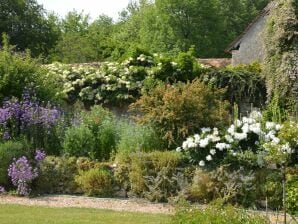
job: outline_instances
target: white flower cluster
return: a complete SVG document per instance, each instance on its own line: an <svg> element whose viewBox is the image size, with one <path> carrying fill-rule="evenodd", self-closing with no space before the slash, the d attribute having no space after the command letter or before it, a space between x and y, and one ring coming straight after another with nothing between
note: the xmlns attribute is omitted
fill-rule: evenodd
<svg viewBox="0 0 298 224"><path fill-rule="evenodd" d="M184 151L185 152L199 152L204 152L199 155L206 155L200 158L199 165L205 167L206 161L210 161L214 159L218 152L229 153L234 156L236 156L238 150L241 150L239 146L239 142L247 141L252 138L257 139L254 144L258 144L262 142L268 142L277 144L281 141L277 136L278 132L282 127L281 125L273 122L266 122L263 128L261 121L262 117L261 113L257 111L253 111L249 117L244 117L240 120L236 120L224 133L220 138L219 132L217 128L212 129L210 128L201 128L201 135L197 134L192 137L187 138L187 140L183 142L182 147L177 148L178 152ZM292 153L292 150L287 143L281 147L280 151L287 153ZM253 146L247 146L250 147L255 147Z"/></svg>

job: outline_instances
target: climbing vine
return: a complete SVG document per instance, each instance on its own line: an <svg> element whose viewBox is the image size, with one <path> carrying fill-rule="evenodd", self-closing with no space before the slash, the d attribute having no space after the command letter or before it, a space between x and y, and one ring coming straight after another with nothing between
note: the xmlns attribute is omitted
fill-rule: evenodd
<svg viewBox="0 0 298 224"><path fill-rule="evenodd" d="M276 97L280 98L280 101L287 107L298 105L298 37L297 39L298 34L297 5L298 5L296 0L277 0L270 3L273 5L264 34L265 46L265 51L266 55L264 73L266 80L268 99Z"/></svg>

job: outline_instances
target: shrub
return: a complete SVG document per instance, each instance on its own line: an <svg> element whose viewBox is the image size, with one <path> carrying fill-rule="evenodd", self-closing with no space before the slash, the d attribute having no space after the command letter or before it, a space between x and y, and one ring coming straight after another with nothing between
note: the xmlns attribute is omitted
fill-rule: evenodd
<svg viewBox="0 0 298 224"><path fill-rule="evenodd" d="M12 163L14 158L18 158L22 156L26 156L30 154L29 153L28 147L25 142L6 141L8 142L0 143L0 185L7 186L9 186L10 183L7 170L8 170L9 165Z"/></svg>
<svg viewBox="0 0 298 224"><path fill-rule="evenodd" d="M252 104L257 107L264 106L266 101L266 87L264 78L261 75L261 68L259 64L253 63L254 64L247 65L229 66L225 68L219 69L212 69L206 70L204 74L200 78L204 83L213 88L226 88L225 97L231 104L235 104L243 106L245 102L247 105Z"/></svg>
<svg viewBox="0 0 298 224"><path fill-rule="evenodd" d="M91 108L91 110L86 112L82 112L81 117L82 115L82 123L91 130L93 137L94 141L94 145L93 149L89 152L89 156L94 159L97 159L101 161L110 159L111 154L115 150L118 139L118 132L116 126L116 120L112 113L100 106L95 106Z"/></svg>
<svg viewBox="0 0 298 224"><path fill-rule="evenodd" d="M125 121L120 123L120 128L121 128L120 132L119 141L117 145L117 153L121 153L144 152L150 152L155 150L159 150L163 149L163 143L162 141L156 133L156 131L151 127L147 125L141 125L133 122Z"/></svg>
<svg viewBox="0 0 298 224"><path fill-rule="evenodd" d="M287 207L288 209L291 214L296 215L298 214L298 168L296 167L292 169L291 168L289 176L288 174L287 177Z"/></svg>
<svg viewBox="0 0 298 224"><path fill-rule="evenodd" d="M80 193L77 185L75 181L75 177L78 173L77 162L76 158L72 157L68 158L69 157L59 157L47 156L44 161L41 162L40 167L40 174L34 184L34 189L39 193L50 193L65 194L65 193L69 194Z"/></svg>
<svg viewBox="0 0 298 224"><path fill-rule="evenodd" d="M80 126L71 127L66 130L64 142L63 144L64 152L71 156L78 156L76 157L83 156L92 156L94 153L95 144L95 140L92 132L89 128L84 125L80 125Z"/></svg>
<svg viewBox="0 0 298 224"><path fill-rule="evenodd" d="M85 171L80 171L78 175L76 176L75 180L76 182L80 187L83 191L83 192L89 196L111 196L111 195L113 191L113 181L111 172L109 170L101 168L101 169L96 168L92 168L92 169Z"/></svg>
<svg viewBox="0 0 298 224"><path fill-rule="evenodd" d="M188 192L188 196L191 200L195 201L204 202L209 202L216 199L221 199L225 202L239 204L246 207L255 205L256 201L256 195L254 192L256 187L255 182L255 177L252 171L245 171L244 169L234 170L231 169L227 166L222 166L213 171L208 172L201 170L197 170L194 175L192 184L191 184Z"/></svg>
<svg viewBox="0 0 298 224"><path fill-rule="evenodd" d="M56 99L55 93L60 91L58 91L56 86L46 78L45 73L38 61L31 58L29 53L23 54L24 55L13 53L13 49L8 43L7 36L4 35L3 46L0 51L0 75L1 79L0 86L0 101L7 97L11 97L13 96L19 98L21 97L23 92L26 87L35 87L38 97L42 100L49 100Z"/></svg>
<svg viewBox="0 0 298 224"><path fill-rule="evenodd" d="M221 101L221 97L224 92L223 90L212 90L208 87L204 85L197 80L194 81L186 84L179 83L175 86L165 85L160 85L147 94L143 95L137 102L131 105L131 110L140 112L142 115L137 117L137 120L142 123L152 123L169 146L177 146L187 135L195 133L201 127L218 125L221 126L229 120L228 110L227 112L228 103L224 101Z"/></svg>
<svg viewBox="0 0 298 224"><path fill-rule="evenodd" d="M182 188L183 178L180 179L180 172L178 167L182 165L182 157L175 152L160 152L142 153L133 153L129 155L121 155L116 158L117 166L115 172L115 178L120 185L132 195L143 197L151 201L167 201L169 197L176 196Z"/></svg>
<svg viewBox="0 0 298 224"><path fill-rule="evenodd" d="M229 205L228 206L216 205L209 205L206 209L186 207L183 207L178 210L172 220L171 224L194 224L198 223L203 224L265 224L269 221L262 217L257 215L251 214L243 210L235 208Z"/></svg>

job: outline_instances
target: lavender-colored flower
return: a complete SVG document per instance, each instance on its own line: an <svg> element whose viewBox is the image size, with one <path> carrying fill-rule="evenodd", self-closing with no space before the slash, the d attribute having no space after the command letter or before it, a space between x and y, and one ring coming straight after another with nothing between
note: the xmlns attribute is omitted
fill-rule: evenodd
<svg viewBox="0 0 298 224"><path fill-rule="evenodd" d="M30 192L29 183L33 180L38 176L37 169L33 169L28 160L25 156L23 156L18 159L14 159L13 163L9 166L8 172L8 176L11 177L11 180L14 186L17 186L17 193L21 195L28 195Z"/></svg>
<svg viewBox="0 0 298 224"><path fill-rule="evenodd" d="M5 188L1 186L0 187L0 194L1 194L5 192Z"/></svg>
<svg viewBox="0 0 298 224"><path fill-rule="evenodd" d="M40 150L36 150L35 155L35 160L38 161L43 161L45 158L46 157L46 153L44 151Z"/></svg>

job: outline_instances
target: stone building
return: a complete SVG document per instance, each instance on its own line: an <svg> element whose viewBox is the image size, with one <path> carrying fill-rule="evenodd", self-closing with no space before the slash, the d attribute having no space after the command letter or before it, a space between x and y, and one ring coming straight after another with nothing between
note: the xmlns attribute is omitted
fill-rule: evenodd
<svg viewBox="0 0 298 224"><path fill-rule="evenodd" d="M249 26L245 30L242 34L235 39L224 51L232 54L232 65L243 64L248 64L254 62L264 62L264 46L262 34L264 29L266 25L267 20L271 10L275 7L276 3L273 1L268 4Z"/></svg>

